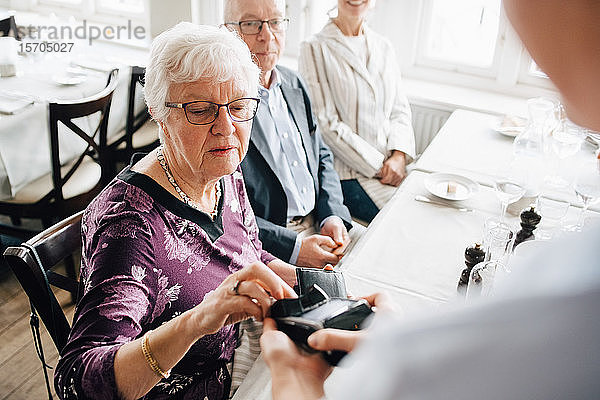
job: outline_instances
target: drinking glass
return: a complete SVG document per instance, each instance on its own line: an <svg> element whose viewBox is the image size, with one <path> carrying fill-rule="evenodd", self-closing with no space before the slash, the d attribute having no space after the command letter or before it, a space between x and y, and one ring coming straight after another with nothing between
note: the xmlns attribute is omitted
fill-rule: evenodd
<svg viewBox="0 0 600 400"><path fill-rule="evenodd" d="M595 160L582 163L579 173L575 180L573 187L577 196L582 201L583 206L579 215L577 225L571 227L571 230L580 232L584 226L585 218L585 214L589 206L600 200L600 159Z"/></svg>
<svg viewBox="0 0 600 400"><path fill-rule="evenodd" d="M516 232L506 223L496 218L490 218L485 222L484 229L483 249L485 253L484 261L497 261L504 265L508 265L508 261L510 257L516 237Z"/></svg>
<svg viewBox="0 0 600 400"><path fill-rule="evenodd" d="M538 212L542 217L539 225L535 231L535 239L546 240L551 239L555 234L556 230L562 226L562 222L568 211L570 204L565 201L555 200L541 195L538 200L537 209Z"/></svg>
<svg viewBox="0 0 600 400"><path fill-rule="evenodd" d="M525 194L526 190L522 183L510 178L501 177L494 180L494 186L496 195L500 201L501 205L501 217L503 221L506 219L506 212L508 205L517 201Z"/></svg>
<svg viewBox="0 0 600 400"><path fill-rule="evenodd" d="M487 297L493 295L494 282L497 272L504 269L504 265L498 261L493 260L491 261L486 261L476 264L471 271L469 278L469 282L467 287L466 298L468 302L480 297Z"/></svg>
<svg viewBox="0 0 600 400"><path fill-rule="evenodd" d="M559 188L565 188L569 186L569 182L565 178L561 176L561 171L564 171L564 164L566 159L573 156L578 153L585 136L582 128L574 124L570 120L563 119L557 127L547 139L549 143L547 147L547 155L551 164L549 170L552 172L545 178L545 182L552 186Z"/></svg>

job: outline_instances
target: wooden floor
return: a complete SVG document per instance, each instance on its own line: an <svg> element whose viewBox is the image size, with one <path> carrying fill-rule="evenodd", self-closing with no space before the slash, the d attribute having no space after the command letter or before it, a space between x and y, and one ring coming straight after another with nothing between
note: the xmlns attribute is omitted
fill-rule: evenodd
<svg viewBox="0 0 600 400"><path fill-rule="evenodd" d="M0 262L0 400L35 399L48 399L43 372L33 344L29 321L30 309L28 299L18 282L8 267ZM58 358L57 351L42 322L40 328L46 360L49 365L55 366ZM57 290L55 295L71 319L74 307L70 302L70 295L65 291ZM51 380L54 370L49 370ZM52 392L55 399L54 389L52 380Z"/></svg>

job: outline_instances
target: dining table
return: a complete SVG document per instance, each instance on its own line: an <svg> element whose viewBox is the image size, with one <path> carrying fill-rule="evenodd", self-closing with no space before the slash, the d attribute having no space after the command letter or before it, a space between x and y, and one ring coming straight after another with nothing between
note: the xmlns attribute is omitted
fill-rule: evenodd
<svg viewBox="0 0 600 400"><path fill-rule="evenodd" d="M100 92L106 85L110 70L119 69L118 83L113 95L108 124L108 139L118 136L125 128L131 66L146 66L148 49L130 47L116 42L98 41L90 45L84 41L75 44L71 53L21 52L17 58L16 75L0 77L0 199L9 199L30 182L48 173L51 169L48 111L48 103L55 102L82 99ZM86 143L59 123L60 157L62 163L66 163L86 147ZM73 120L84 130L97 126L99 114ZM142 91L137 90L135 101L135 113L143 112L145 108ZM24 24L19 19L17 14L17 23Z"/></svg>
<svg viewBox="0 0 600 400"><path fill-rule="evenodd" d="M514 136L501 133L497 128L503 116L470 110L457 109L453 112L413 167L420 171L452 173L465 176L483 185L493 187L495 180L507 171L512 164L524 178L534 182L536 193L581 207L582 203L577 197L570 183L576 178L584 163L595 159L598 151L598 143L583 140L583 131L580 150L568 158L560 159L551 152L546 151L538 157L517 157L514 150ZM547 184L549 176L558 173L567 184L559 185ZM591 210L600 211L600 204L590 205Z"/></svg>
<svg viewBox="0 0 600 400"><path fill-rule="evenodd" d="M461 273L465 267L465 249L483 241L486 221L501 218L499 200L491 183L493 179L494 163L501 163L510 158L511 140L488 130L495 116L463 110L456 110L390 200L380 211L351 250L343 256L335 269L343 274L349 292L354 296L363 296L376 292L385 292L401 316L411 316L443 311L448 307L462 307L470 301L459 291L458 284ZM270 375L263 359L259 358L232 399L270 399ZM434 195L428 182L439 173L451 173L470 178L475 184L462 200L448 200ZM521 264L523 257L519 244L508 262L507 270L499 271L498 280L508 277L508 270ZM572 204L568 209L563 221L576 221L582 209L574 199ZM337 384L345 372L338 368L327 380L325 388ZM600 223L600 213L588 210L588 217L583 233L590 225ZM516 231L520 228L518 215L507 214L504 221ZM561 232L560 235L581 235L581 232ZM470 157L471 162L476 158L480 163L471 163L461 157ZM538 245L551 245L552 242L536 241ZM461 149L461 144L469 143L469 150ZM449 151L453 156L444 156L442 149Z"/></svg>

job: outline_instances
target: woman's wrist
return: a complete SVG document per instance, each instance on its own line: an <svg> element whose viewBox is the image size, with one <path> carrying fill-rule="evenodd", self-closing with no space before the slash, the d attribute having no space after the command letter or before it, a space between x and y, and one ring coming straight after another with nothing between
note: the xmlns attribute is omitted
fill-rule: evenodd
<svg viewBox="0 0 600 400"><path fill-rule="evenodd" d="M184 336L184 340L193 344L199 339L204 336L211 333L207 330L201 305L200 305L179 315L176 319L180 319L177 322Z"/></svg>
<svg viewBox="0 0 600 400"><path fill-rule="evenodd" d="M292 288L297 284L296 269L297 267L283 261L279 259L275 259L270 262L266 265L282 279Z"/></svg>

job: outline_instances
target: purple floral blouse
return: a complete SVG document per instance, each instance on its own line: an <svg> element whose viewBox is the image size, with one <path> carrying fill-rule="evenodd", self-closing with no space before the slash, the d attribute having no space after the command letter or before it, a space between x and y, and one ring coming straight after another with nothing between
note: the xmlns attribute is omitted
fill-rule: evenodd
<svg viewBox="0 0 600 400"><path fill-rule="evenodd" d="M120 346L135 339L197 305L230 274L258 259L266 264L275 258L262 248L254 215L247 198L242 174L239 170L221 179L222 195L216 220L212 221L207 214L185 205L149 177L125 168L86 209L82 222L83 243L81 269L82 297L77 304L73 327L67 344L61 352L55 375L56 392L62 399L118 399L114 371L114 356ZM161 380L143 399L224 399L229 394L230 378L226 365L232 358L237 342L237 328L230 325L197 341L172 371L170 378Z"/></svg>

